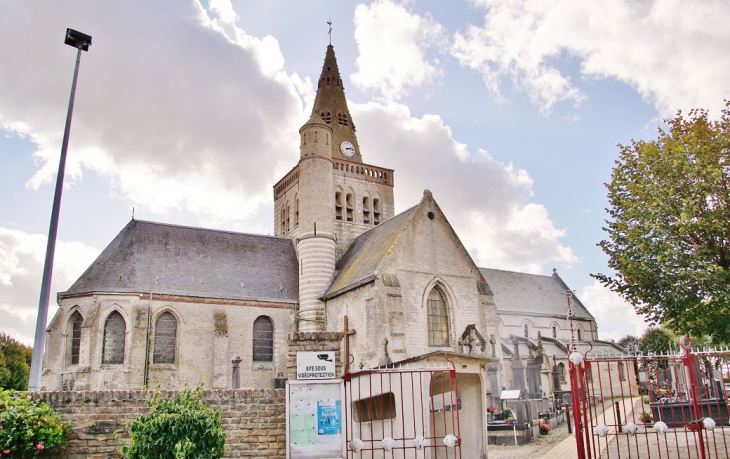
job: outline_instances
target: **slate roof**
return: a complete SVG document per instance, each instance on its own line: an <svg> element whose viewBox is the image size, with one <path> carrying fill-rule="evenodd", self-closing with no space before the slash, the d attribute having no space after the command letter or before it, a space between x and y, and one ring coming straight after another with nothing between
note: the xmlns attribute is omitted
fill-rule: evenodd
<svg viewBox="0 0 730 459"><path fill-rule="evenodd" d="M479 268L493 292L498 313L535 314L566 318L567 314L567 301L565 291L569 289L557 274L550 276L538 275L483 268ZM576 317L590 320L594 318L578 298L573 296L573 312Z"/></svg>
<svg viewBox="0 0 730 459"><path fill-rule="evenodd" d="M294 303L298 302L298 264L293 243L290 239L173 225L136 220L131 220L67 292L58 294L62 297L97 292L148 293L231 299L246 299Z"/></svg>
<svg viewBox="0 0 730 459"><path fill-rule="evenodd" d="M345 253L336 264L337 273L330 286L323 296L325 298L330 298L369 281L375 278L378 267L415 213L418 206L414 206L373 228L354 239Z"/></svg>

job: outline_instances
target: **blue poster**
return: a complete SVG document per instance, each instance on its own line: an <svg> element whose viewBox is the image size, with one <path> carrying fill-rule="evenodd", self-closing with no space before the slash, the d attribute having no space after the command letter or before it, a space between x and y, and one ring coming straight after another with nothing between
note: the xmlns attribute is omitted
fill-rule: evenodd
<svg viewBox="0 0 730 459"><path fill-rule="evenodd" d="M336 435L341 433L341 402L338 400L321 400L317 402L318 435Z"/></svg>

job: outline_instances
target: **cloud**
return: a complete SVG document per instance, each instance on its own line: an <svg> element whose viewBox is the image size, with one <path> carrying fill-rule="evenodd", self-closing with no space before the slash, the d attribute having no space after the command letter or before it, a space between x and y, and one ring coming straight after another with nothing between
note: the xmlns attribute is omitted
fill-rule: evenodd
<svg viewBox="0 0 730 459"><path fill-rule="evenodd" d="M559 101L581 102L585 96L559 68L572 59L580 63L580 72L585 80L613 78L634 87L647 102L653 103L662 115L670 115L678 109L707 108L718 113L730 91L730 62L725 57L730 41L730 31L724 19L730 15L730 3L720 0L710 0L703 2L684 2L673 0L646 2L619 0L604 2L590 2L574 0L547 2L536 0L473 0L474 4L486 10L483 25L470 25L465 31L455 34L452 53L463 65L479 72L490 90L500 98L502 78L508 77L519 87L527 91L532 102L547 113Z"/></svg>
<svg viewBox="0 0 730 459"><path fill-rule="evenodd" d="M532 180L526 171L494 160L485 150L473 156L468 152L468 146L455 140L450 129L438 115L426 115L420 118L413 117L405 105L394 103L384 105L372 102L365 104L351 104L351 111L358 124L358 138L365 161L395 170L395 189L396 211L401 211L419 202L425 188L430 190L468 250L477 256L475 261L482 266L541 273L547 263L560 263L569 266L579 261L571 249L560 242L566 231L555 228L544 205L532 202Z"/></svg>
<svg viewBox="0 0 730 459"><path fill-rule="evenodd" d="M51 181L56 172L75 52L61 42L67 24L94 37L91 49L82 55L67 167L67 180L71 184L82 179L84 171L94 171L113 185L122 196L157 213L175 209L187 209L199 217L217 221L242 220L271 200L271 185L297 160L298 129L304 118L298 89L283 69L284 60L276 40L269 36L260 39L249 35L235 25L237 17L227 0L215 0L208 13L197 1L190 1L172 4L138 1L121 4L92 2L54 3L17 2L6 5L0 19L0 36L8 43L23 35L23 46L5 47L0 72L0 122L4 129L27 136L38 146L34 156L41 167L27 185L33 189Z"/></svg>
<svg viewBox="0 0 730 459"><path fill-rule="evenodd" d="M378 92L383 101L395 101L406 95L408 91L431 81L440 75L440 70L426 60L426 49L442 40L443 28L431 19L411 13L402 5L389 0L380 0L369 5L359 4L355 10L355 38L360 54L357 60L358 71L351 76L352 81L361 90Z"/></svg>
<svg viewBox="0 0 730 459"><path fill-rule="evenodd" d="M14 338L32 345L37 316L47 240L45 235L31 234L11 229L0 227L0 321L3 331ZM56 297L58 292L67 290L101 252L82 243L57 240L49 309L49 321L57 309Z"/></svg>
<svg viewBox="0 0 730 459"><path fill-rule="evenodd" d="M618 340L627 335L641 336L648 325L641 316L637 315L632 305L623 300L618 294L605 287L595 279L592 284L585 287L579 296L584 305L588 308L597 320L599 328L599 337L604 340L611 339Z"/></svg>

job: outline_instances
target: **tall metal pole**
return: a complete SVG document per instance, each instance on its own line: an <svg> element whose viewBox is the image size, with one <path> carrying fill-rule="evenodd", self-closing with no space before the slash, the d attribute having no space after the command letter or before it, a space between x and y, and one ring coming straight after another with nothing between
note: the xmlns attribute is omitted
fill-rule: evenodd
<svg viewBox="0 0 730 459"><path fill-rule="evenodd" d="M74 74L63 140L52 211L40 297L30 373L28 391L40 391L41 384L42 360L44 349L48 309L58 223L63 185L68 144L80 61L82 46L78 47Z"/></svg>

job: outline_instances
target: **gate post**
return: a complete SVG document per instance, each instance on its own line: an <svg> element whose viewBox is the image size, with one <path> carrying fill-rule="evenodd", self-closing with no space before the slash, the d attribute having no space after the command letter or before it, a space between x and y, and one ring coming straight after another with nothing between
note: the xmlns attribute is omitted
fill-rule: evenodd
<svg viewBox="0 0 730 459"><path fill-rule="evenodd" d="M691 354L691 338L684 336L680 340L680 344L684 350L682 360L689 383L690 390L692 401L692 406L694 414L694 420L689 425L690 430L696 433L702 459L706 459L706 455L703 434L703 424L700 419L701 413L697 397L696 384L700 382L695 380L695 356Z"/></svg>
<svg viewBox="0 0 730 459"><path fill-rule="evenodd" d="M579 383L578 379L579 377L578 367L573 363L573 359L570 358L574 354L578 354L579 357L583 357L575 351L569 356L569 370L571 393L571 398L573 407L574 429L577 451L577 459L585 459L585 448L583 438L583 431L581 417Z"/></svg>

